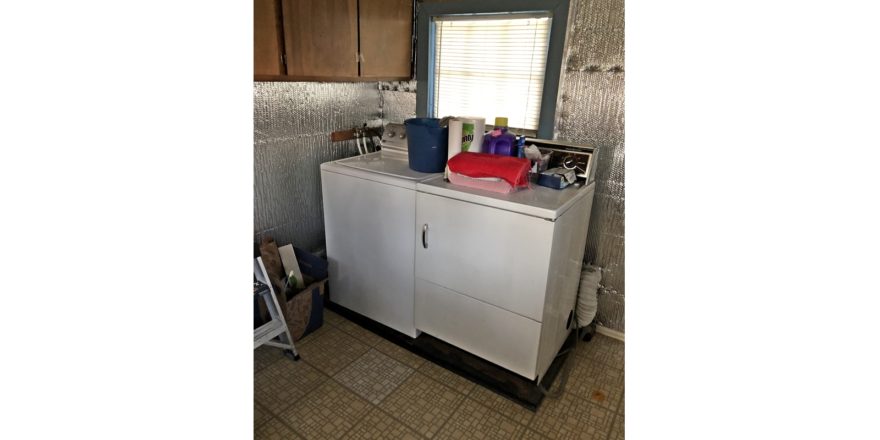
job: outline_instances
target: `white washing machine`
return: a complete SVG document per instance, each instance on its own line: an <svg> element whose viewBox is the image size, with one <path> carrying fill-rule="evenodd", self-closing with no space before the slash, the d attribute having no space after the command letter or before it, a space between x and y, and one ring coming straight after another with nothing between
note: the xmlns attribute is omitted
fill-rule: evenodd
<svg viewBox="0 0 880 440"><path fill-rule="evenodd" d="M322 164L321 169L326 246L329 265L330 300L411 337L418 337L414 322L414 279L416 207L416 183L439 175L441 173L421 173L409 169L404 125L400 124L388 124L383 135L381 151Z"/></svg>

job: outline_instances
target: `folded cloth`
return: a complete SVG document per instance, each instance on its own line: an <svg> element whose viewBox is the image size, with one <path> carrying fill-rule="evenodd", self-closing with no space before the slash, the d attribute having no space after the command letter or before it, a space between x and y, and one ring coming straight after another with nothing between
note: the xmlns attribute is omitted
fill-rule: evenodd
<svg viewBox="0 0 880 440"><path fill-rule="evenodd" d="M515 188L528 186L528 171L531 165L529 159L483 153L461 152L447 161L449 171L473 178L501 178Z"/></svg>
<svg viewBox="0 0 880 440"><path fill-rule="evenodd" d="M448 177L450 182L456 185L468 187L495 192L500 193L508 193L518 190L504 180L499 178L473 178L453 172L449 172Z"/></svg>

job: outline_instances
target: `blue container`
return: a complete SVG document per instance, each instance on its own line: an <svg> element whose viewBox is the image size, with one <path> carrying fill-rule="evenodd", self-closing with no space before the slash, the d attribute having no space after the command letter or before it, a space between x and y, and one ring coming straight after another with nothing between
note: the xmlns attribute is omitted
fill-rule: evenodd
<svg viewBox="0 0 880 440"><path fill-rule="evenodd" d="M435 173L444 171L447 159L448 143L448 128L439 126L440 120L435 118L412 118L404 121L408 143L408 149L409 167L413 170L426 173Z"/></svg>

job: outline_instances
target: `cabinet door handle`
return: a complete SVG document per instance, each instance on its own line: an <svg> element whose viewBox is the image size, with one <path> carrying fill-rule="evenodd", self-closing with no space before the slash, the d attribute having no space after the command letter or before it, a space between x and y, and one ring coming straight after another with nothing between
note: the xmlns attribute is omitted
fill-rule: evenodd
<svg viewBox="0 0 880 440"><path fill-rule="evenodd" d="M422 230L422 240L423 248L428 249L427 238L428 224L424 224Z"/></svg>

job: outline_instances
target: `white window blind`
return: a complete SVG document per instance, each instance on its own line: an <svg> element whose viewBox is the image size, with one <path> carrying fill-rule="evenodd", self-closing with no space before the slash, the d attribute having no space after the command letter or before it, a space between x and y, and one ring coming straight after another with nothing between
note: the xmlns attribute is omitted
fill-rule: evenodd
<svg viewBox="0 0 880 440"><path fill-rule="evenodd" d="M527 15L435 17L434 21L435 31L433 93L434 116L485 116L487 124L493 124L495 117L508 117L510 127L534 130L538 128L550 32L550 16Z"/></svg>

